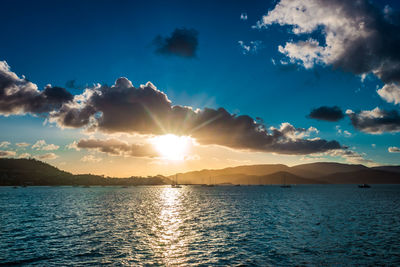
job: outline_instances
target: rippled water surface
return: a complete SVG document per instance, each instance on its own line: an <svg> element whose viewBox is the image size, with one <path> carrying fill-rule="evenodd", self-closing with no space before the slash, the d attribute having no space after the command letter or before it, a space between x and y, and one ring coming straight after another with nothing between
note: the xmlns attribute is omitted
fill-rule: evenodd
<svg viewBox="0 0 400 267"><path fill-rule="evenodd" d="M213 187L185 186L181 188L171 188L167 186L137 187L122 188L118 187L95 187L87 188L65 187L34 187L20 188L0 187L0 264L61 265L193 265L264 265L277 266L300 265L400 265L400 186L386 185L376 185L369 189L360 189L353 185L314 186L296 186L286 189L275 186L217 186Z"/></svg>

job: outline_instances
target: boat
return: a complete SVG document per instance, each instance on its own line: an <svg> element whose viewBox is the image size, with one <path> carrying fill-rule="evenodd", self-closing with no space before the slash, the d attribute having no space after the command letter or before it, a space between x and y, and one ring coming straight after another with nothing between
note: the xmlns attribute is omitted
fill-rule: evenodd
<svg viewBox="0 0 400 267"><path fill-rule="evenodd" d="M181 185L178 184L178 176L176 173L175 180L176 181L172 181L171 187L174 188L181 188Z"/></svg>
<svg viewBox="0 0 400 267"><path fill-rule="evenodd" d="M371 186L367 184L362 184L357 186L360 188L371 188Z"/></svg>
<svg viewBox="0 0 400 267"><path fill-rule="evenodd" d="M283 185L282 183L281 188L291 188L291 185L290 184L286 184L286 174L284 174L283 177Z"/></svg>
<svg viewBox="0 0 400 267"><path fill-rule="evenodd" d="M211 176L209 177L210 183L205 185L207 187L214 187L214 183L213 185L212 180Z"/></svg>

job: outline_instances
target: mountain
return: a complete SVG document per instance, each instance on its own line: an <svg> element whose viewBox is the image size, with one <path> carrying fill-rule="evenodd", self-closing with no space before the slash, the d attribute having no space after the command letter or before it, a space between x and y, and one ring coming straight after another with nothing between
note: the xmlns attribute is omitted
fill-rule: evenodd
<svg viewBox="0 0 400 267"><path fill-rule="evenodd" d="M316 163L312 163L299 165L291 167L289 171L297 175L310 178L316 178L322 176L330 175L335 173L350 172L370 169L363 165L359 165L347 164L331 162L318 162Z"/></svg>
<svg viewBox="0 0 400 267"><path fill-rule="evenodd" d="M376 167L372 167L372 169L379 170L387 171L392 172L400 173L400 166L380 166Z"/></svg>
<svg viewBox="0 0 400 267"><path fill-rule="evenodd" d="M233 167L216 170L205 170L188 172L178 174L178 182L182 184L273 184L283 184L284 180L288 184L360 184L364 183L375 184L400 184L400 166L382 166L369 168L363 165L359 165L325 162L318 163L304 164L291 167L281 164L250 165ZM170 184L172 179L160 175L151 177L139 177L119 178L107 177L89 174L83 174L75 175L61 170L46 163L33 159L0 159L0 186L11 185L130 185L157 185Z"/></svg>
<svg viewBox="0 0 400 267"><path fill-rule="evenodd" d="M105 177L97 175L87 174L74 175L68 172L63 171L43 162L33 159L9 159L0 159L0 185L3 186L26 185L149 185L170 184L170 180L167 178L162 176L148 177L147 178L141 177L119 178Z"/></svg>
<svg viewBox="0 0 400 267"><path fill-rule="evenodd" d="M263 175L268 175L276 172L289 170L288 166L281 164L265 164L263 165L247 165L235 167L230 167L222 169L216 170L207 170L195 171L184 173L178 173L179 181L181 183L200 183L204 184L213 183L230 183L230 179L242 177L244 175L254 175L258 176ZM217 179L219 181L214 181Z"/></svg>
<svg viewBox="0 0 400 267"><path fill-rule="evenodd" d="M317 179L320 181L326 182L334 184L361 184L365 183L370 184L400 184L400 173L373 169L364 169L366 170L361 170L350 172L344 172L331 174L326 176L320 177Z"/></svg>
<svg viewBox="0 0 400 267"><path fill-rule="evenodd" d="M282 184L285 177L286 183L295 184L333 184L342 183L340 184L353 183L359 184L366 183L400 183L400 166L385 166L369 168L363 165L338 163L332 162L316 162L318 163L303 164L291 167L285 165L279 164L251 165L233 167L216 170L205 170L183 173L179 173L178 177L180 183L195 184L207 184L211 183L220 184Z"/></svg>

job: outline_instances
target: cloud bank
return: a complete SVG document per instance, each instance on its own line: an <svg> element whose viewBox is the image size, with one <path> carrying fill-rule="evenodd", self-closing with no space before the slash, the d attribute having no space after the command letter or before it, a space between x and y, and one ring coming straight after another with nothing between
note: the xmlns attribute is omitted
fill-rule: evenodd
<svg viewBox="0 0 400 267"><path fill-rule="evenodd" d="M0 109L3 115L19 114L24 113L39 114L45 116L50 123L54 123L63 128L83 128L87 131L98 131L106 134L119 133L150 135L158 135L171 134L191 136L199 143L205 145L219 145L235 149L288 154L306 154L322 152L344 148L336 141L329 141L315 137L310 138L311 134L318 133L315 128L299 128L287 123L282 123L279 128L267 127L261 122L246 115L231 114L223 108L216 109L206 108L199 111L187 106L172 105L166 94L159 90L150 82L135 88L127 78L122 77L116 80L113 86L99 85L86 89L80 94L73 96L63 88L49 87L42 91L37 90L36 85L23 79L18 78L16 74L10 71L8 65L4 62L0 85L2 89L0 99ZM93 148L110 153L137 155L136 153L147 155L147 151L142 153L143 147L132 146L118 143L113 140L106 144L98 142L93 145L93 141L80 143L87 145L92 144ZM47 144L44 140L40 140L31 148L41 150L57 150L58 146ZM51 153L47 153L45 158L52 158ZM30 102L38 99L35 103Z"/></svg>
<svg viewBox="0 0 400 267"><path fill-rule="evenodd" d="M173 134L193 136L201 145L215 144L237 149L244 149L256 151L273 152L287 154L305 154L325 151L342 147L338 142L306 137L311 133L309 129L297 128L287 123L283 123L280 128L271 128L267 129L265 125L246 115L237 116L228 112L224 108L214 109L206 108L202 110L194 110L190 107L173 105L166 95L149 82L145 85L134 87L128 79L119 77L113 86L98 86L87 90L81 95L75 96L75 101L65 104L57 111L51 112L49 121L57 124L61 127L79 128L84 127L92 131L100 131L104 133L125 133L151 135Z"/></svg>

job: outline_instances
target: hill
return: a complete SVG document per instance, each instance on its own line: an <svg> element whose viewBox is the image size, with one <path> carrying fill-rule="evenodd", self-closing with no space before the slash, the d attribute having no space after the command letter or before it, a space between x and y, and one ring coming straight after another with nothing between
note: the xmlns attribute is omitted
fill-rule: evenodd
<svg viewBox="0 0 400 267"><path fill-rule="evenodd" d="M304 164L291 167L281 164L250 165L233 167L216 170L205 170L182 173L178 174L178 181L182 184L273 184L281 184L285 181L289 184L358 184L366 183L375 184L400 184L400 166L382 166L369 168L365 166L348 164L325 162L319 163ZM75 175L61 170L46 163L33 159L0 159L0 186L27 185L157 185L170 184L172 179L160 175L151 177L139 177L119 178L107 177L89 174L83 174Z"/></svg>
<svg viewBox="0 0 400 267"><path fill-rule="evenodd" d="M3 186L26 185L150 185L169 184L170 182L168 178L162 176L148 177L141 177L119 178L105 177L97 175L87 174L74 175L68 172L63 171L46 163L33 159L9 159L0 159L0 185Z"/></svg>
<svg viewBox="0 0 400 267"><path fill-rule="evenodd" d="M230 183L235 184L282 184L285 178L287 183L296 184L335 184L339 183L343 184L350 183L354 183L358 184L365 183L400 183L400 166L386 166L369 168L363 165L328 162L319 162L317 163L303 164L291 167L280 164L250 165L227 168L216 170L206 170L183 173L178 174L180 183L209 184L209 183L222 184Z"/></svg>

